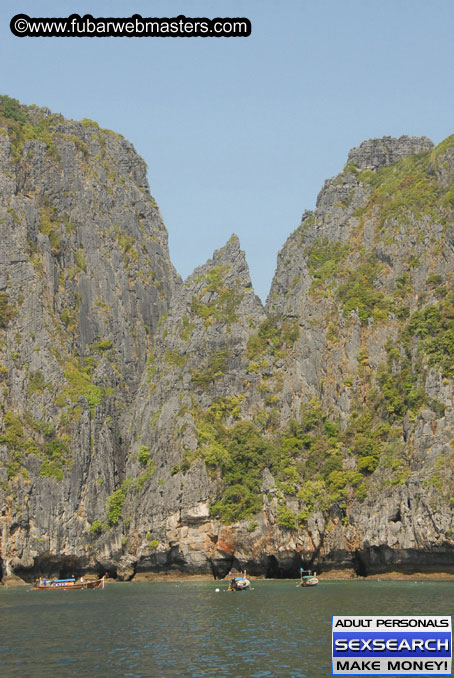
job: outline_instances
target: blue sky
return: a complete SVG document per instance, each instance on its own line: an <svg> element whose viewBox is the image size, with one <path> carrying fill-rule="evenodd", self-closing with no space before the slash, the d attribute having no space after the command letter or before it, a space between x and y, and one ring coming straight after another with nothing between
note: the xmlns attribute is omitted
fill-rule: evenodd
<svg viewBox="0 0 454 678"><path fill-rule="evenodd" d="M454 3L450 0L159 0L96 0L88 1L3 0L0 11L1 91L25 103L43 105L72 119L91 118L127 137L147 163L151 191L159 205L168 230L171 259L183 278L212 255L213 250L222 246L234 231L246 252L256 293L266 299L280 248L299 223L303 210L313 208L323 181L342 169L349 149L367 138L404 134L429 136L436 143L453 132L454 92L452 71L454 59ZM72 13L100 16L207 16L247 16L253 24L250 38L203 39L113 38L15 38L8 30L12 15L23 12L32 16L67 16Z"/></svg>

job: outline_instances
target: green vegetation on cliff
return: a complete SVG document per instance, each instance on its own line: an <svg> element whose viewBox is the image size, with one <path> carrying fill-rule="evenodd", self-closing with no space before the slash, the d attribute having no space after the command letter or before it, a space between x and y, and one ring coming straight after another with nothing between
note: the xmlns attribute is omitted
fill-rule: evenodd
<svg viewBox="0 0 454 678"><path fill-rule="evenodd" d="M283 320L279 315L270 315L259 327L258 332L254 334L249 338L247 346L247 356L250 360L254 360L268 354L278 357L286 354L285 350L291 348L299 336L299 328L296 320Z"/></svg>
<svg viewBox="0 0 454 678"><path fill-rule="evenodd" d="M315 239L314 243L306 248L306 254L308 258L309 266L309 271L314 280L313 284L313 288L321 287L326 280L334 275L338 272L340 263L344 262L349 250L349 243L328 240L326 237Z"/></svg>
<svg viewBox="0 0 454 678"><path fill-rule="evenodd" d="M219 265L212 268L206 273L197 278L195 282L204 282L203 286L200 292L193 297L191 305L191 313L203 318L205 326L209 326L212 322L225 323L228 327L237 320L236 312L242 298L243 294L239 287L230 286L226 284L226 278L230 270L229 266L223 265Z"/></svg>
<svg viewBox="0 0 454 678"><path fill-rule="evenodd" d="M0 436L0 445L5 445L7 449L7 469L8 479L12 482L20 473L25 479L29 477L29 468L28 458L35 457L40 460L39 475L62 480L65 472L71 468L72 456L69 446L70 441L67 435L56 432L53 425L40 420L33 419L28 413L23 418L8 408L3 416L2 432Z"/></svg>
<svg viewBox="0 0 454 678"><path fill-rule="evenodd" d="M60 116L36 114L35 119L30 115L30 109L21 105L17 100L1 94L0 99L0 127L6 129L11 140L13 157L16 162L18 161L22 148L26 141L31 140L41 141L45 143L49 154L58 160L58 152L53 141L51 128L55 121L60 119Z"/></svg>
<svg viewBox="0 0 454 678"><path fill-rule="evenodd" d="M228 360L231 354L227 348L216 352L209 357L209 359L201 364L200 369L194 369L192 372L192 382L198 386L204 389L208 388L215 381L223 377L227 369Z"/></svg>
<svg viewBox="0 0 454 678"><path fill-rule="evenodd" d="M6 328L15 315L15 311L9 302L9 298L7 292L0 292L0 328Z"/></svg>
<svg viewBox="0 0 454 678"><path fill-rule="evenodd" d="M361 260L354 265L346 258L351 246L338 242L330 242L325 239L316 239L312 245L306 248L305 252L309 262L309 270L313 278L310 291L313 295L332 296L339 304L345 316L349 316L352 311L357 311L361 323L366 323L369 317L378 322L385 320L391 312L398 315L404 312L401 308L401 302L396 300L394 296L385 293L377 288L377 282L384 267L378 260L375 255L366 256L364 251L360 250Z"/></svg>
<svg viewBox="0 0 454 678"><path fill-rule="evenodd" d="M251 420L241 420L240 404L243 396L218 399L207 409L195 408L191 411L197 426L199 446L195 453L186 453L186 467L199 456L213 475L218 478L218 493L211 506L211 513L227 524L251 517L262 509L264 472L267 468L276 481L279 501L281 506L279 515L283 527L289 527L288 511L284 507L285 497L296 496L301 500L301 512L294 520L304 521L314 509L327 510L335 503L344 509L348 502L365 496L364 474L369 468L363 468L363 473L349 470L344 464L342 448L350 433L341 434L336 424L323 413L319 403L314 400L302 409L301 418L297 421L292 421L284 432L265 437ZM310 498L307 492L314 482L318 483L318 496Z"/></svg>
<svg viewBox="0 0 454 678"><path fill-rule="evenodd" d="M410 337L416 339L419 354L426 358L428 366L440 367L445 377L454 377L454 292L450 292L440 301L438 306L430 305L423 308L412 315L403 335L404 343L408 346Z"/></svg>
<svg viewBox="0 0 454 678"><path fill-rule="evenodd" d="M374 208L378 209L378 216L380 228L392 221L399 225L409 223L409 216L416 220L421 220L427 217L435 217L440 216L441 208L450 205L452 192L449 187L442 185L439 181L435 170L443 154L450 148L454 147L454 136L450 136L434 150L410 156L396 163L375 171L367 170L358 173L358 178L373 189L367 205L364 209L364 213L370 213Z"/></svg>

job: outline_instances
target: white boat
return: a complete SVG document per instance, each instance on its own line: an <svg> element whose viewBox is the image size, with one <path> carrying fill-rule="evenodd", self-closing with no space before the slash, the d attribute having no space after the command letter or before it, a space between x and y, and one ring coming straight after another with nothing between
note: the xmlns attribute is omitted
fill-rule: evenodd
<svg viewBox="0 0 454 678"><path fill-rule="evenodd" d="M303 568L300 568L300 581L297 585L301 587L315 586L320 582L316 576L316 572L312 572L311 570L303 570Z"/></svg>

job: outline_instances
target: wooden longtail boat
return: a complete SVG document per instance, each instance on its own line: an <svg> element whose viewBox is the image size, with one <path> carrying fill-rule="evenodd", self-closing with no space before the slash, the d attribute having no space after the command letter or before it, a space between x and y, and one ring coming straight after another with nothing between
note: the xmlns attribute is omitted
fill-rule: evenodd
<svg viewBox="0 0 454 678"><path fill-rule="evenodd" d="M52 580L42 579L37 582L33 585L33 590L69 590L92 589L98 588L100 586L104 587L105 577L100 579L88 581L81 580L77 581L75 578L67 579L56 579Z"/></svg>

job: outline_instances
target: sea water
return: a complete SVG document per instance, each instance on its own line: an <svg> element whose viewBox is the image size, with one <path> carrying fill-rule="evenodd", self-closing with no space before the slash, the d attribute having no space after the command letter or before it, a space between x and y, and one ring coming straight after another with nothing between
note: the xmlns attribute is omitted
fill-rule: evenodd
<svg viewBox="0 0 454 678"><path fill-rule="evenodd" d="M226 593L227 582L107 583L104 589L72 591L33 591L28 588L0 589L0 678L117 678L209 678L323 678L331 675L331 627L333 614L451 614L454 609L454 583L438 581L376 581L358 580L335 582L321 580L317 587L297 588L294 580L261 580L252 582L253 591Z"/></svg>

